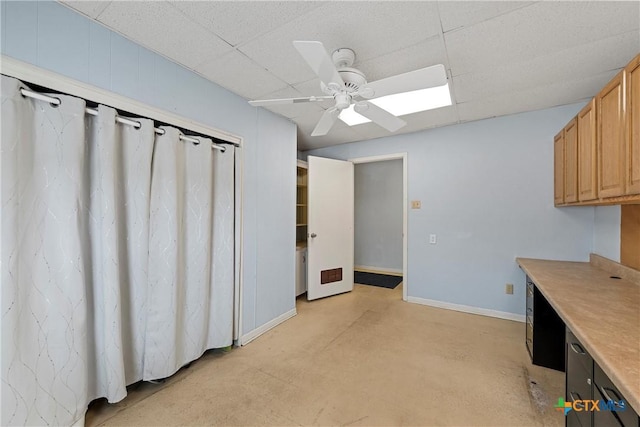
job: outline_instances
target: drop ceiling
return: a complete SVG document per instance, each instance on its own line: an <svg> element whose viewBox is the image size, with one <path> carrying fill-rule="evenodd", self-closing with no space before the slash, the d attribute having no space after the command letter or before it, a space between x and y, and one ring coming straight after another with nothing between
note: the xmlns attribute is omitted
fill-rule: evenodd
<svg viewBox="0 0 640 427"><path fill-rule="evenodd" d="M640 2L578 1L573 2L395 1L203 1L101 2L85 1L64 1L67 5L132 40L192 70L248 100L322 95L319 82L292 44L293 40L320 40L329 52L347 46L356 52L355 65L372 81L436 64L444 64L447 70L453 106L402 116L408 124L396 133L403 133L584 101L591 97L633 57L640 52ZM292 120L298 127L298 148L303 150L387 136L389 132L372 123L350 127L339 120L328 135L314 138L310 134L323 112L334 104L327 102L273 106L268 109Z"/></svg>

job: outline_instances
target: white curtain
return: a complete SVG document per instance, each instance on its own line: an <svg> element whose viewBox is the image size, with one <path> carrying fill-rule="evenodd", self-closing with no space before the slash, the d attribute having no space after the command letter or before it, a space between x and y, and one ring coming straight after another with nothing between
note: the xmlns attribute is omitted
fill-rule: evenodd
<svg viewBox="0 0 640 427"><path fill-rule="evenodd" d="M2 425L40 425L47 424L68 425L82 417L87 403L88 331L87 324L88 308L83 246L83 200L85 192L84 167L86 153L84 118L85 102L71 97L59 96L63 103L55 109L46 103L23 98L19 91L19 81L2 77L2 320Z"/></svg>
<svg viewBox="0 0 640 427"><path fill-rule="evenodd" d="M151 120L139 119L140 128L115 123L116 110L100 105L97 117L85 115L85 101L73 97L56 95L63 102L58 107L20 95L21 82L2 75L2 425L70 425L82 420L89 401L101 396L114 403L126 396L126 386L139 380L166 377L210 348L232 344L233 292L233 153L213 153L207 140L196 146L179 140L179 131L166 126L164 135L156 138Z"/></svg>
<svg viewBox="0 0 640 427"><path fill-rule="evenodd" d="M210 331L210 322L217 323L220 310L212 310L219 297L228 297L223 293L213 293L211 285L214 274L213 263L213 241L214 195L213 186L214 154L210 140L202 139L200 144L182 142L176 129L164 128L165 134L157 138L154 155L151 195L151 216L149 262L150 268L147 329L144 364L144 379L156 379L170 376L187 363L199 357L214 342L222 346L231 344L231 339L219 340L215 331ZM221 269L226 262L233 268L233 259L222 261ZM230 320L222 317L224 325Z"/></svg>
<svg viewBox="0 0 640 427"><path fill-rule="evenodd" d="M209 325L208 348L218 348L228 346L233 340L234 294L235 252L235 160L229 151L222 154L215 151L213 162L214 195L213 202L213 231L212 272L210 310L213 315L209 319Z"/></svg>
<svg viewBox="0 0 640 427"><path fill-rule="evenodd" d="M92 315L87 318L90 331L88 368L89 398L106 397L111 402L117 402L126 396L126 385L142 379L146 318L148 245L151 166L154 143L154 123L146 119L135 119L142 124L140 128L116 123L116 110L100 105L97 116L86 116L86 149L88 153L84 178L89 185L83 199L88 208L83 216L86 226L82 231L86 241L85 264L90 286L87 286L87 302Z"/></svg>

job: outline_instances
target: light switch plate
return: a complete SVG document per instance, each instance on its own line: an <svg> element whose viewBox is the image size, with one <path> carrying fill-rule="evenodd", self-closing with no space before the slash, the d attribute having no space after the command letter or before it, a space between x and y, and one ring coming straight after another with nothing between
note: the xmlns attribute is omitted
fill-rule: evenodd
<svg viewBox="0 0 640 427"><path fill-rule="evenodd" d="M411 208L414 209L420 209L421 207L421 201L417 200L413 200L412 202L411 200Z"/></svg>

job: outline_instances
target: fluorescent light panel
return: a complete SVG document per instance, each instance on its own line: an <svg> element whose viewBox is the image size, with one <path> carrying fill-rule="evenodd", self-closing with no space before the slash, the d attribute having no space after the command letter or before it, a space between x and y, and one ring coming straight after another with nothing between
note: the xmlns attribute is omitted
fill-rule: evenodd
<svg viewBox="0 0 640 427"><path fill-rule="evenodd" d="M390 95L370 100L370 102L380 107L397 116L400 116L442 107L452 105L448 84L441 86ZM343 110L338 117L349 126L370 122L367 118L355 112L354 105L350 105L349 108Z"/></svg>

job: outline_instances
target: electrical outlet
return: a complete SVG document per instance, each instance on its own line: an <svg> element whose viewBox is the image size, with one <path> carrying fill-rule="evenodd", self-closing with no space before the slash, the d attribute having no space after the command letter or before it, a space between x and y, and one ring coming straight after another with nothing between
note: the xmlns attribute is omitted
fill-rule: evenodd
<svg viewBox="0 0 640 427"><path fill-rule="evenodd" d="M437 244L437 238L436 234L430 234L429 239L429 243L432 244Z"/></svg>
<svg viewBox="0 0 640 427"><path fill-rule="evenodd" d="M415 201L411 201L411 208L414 209L420 209L421 207L421 201L417 200L413 200Z"/></svg>
<svg viewBox="0 0 640 427"><path fill-rule="evenodd" d="M505 289L505 293L508 294L512 295L514 292L513 284L509 283L507 283Z"/></svg>

